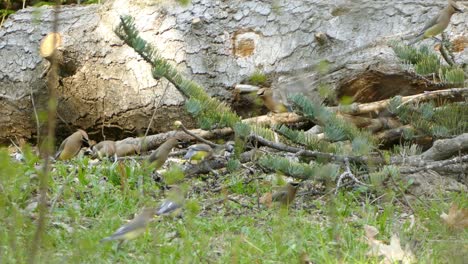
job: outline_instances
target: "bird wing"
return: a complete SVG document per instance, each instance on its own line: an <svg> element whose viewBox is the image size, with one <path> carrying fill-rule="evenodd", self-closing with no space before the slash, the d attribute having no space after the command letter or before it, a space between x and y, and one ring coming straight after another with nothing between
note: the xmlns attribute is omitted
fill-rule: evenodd
<svg viewBox="0 0 468 264"><path fill-rule="evenodd" d="M149 160L151 162L152 162L156 160L160 154L159 155L160 149L157 149L150 155Z"/></svg>
<svg viewBox="0 0 468 264"><path fill-rule="evenodd" d="M184 156L185 161L186 160L189 159L194 155L195 155L197 151L195 149L191 148L189 148L187 152Z"/></svg>
<svg viewBox="0 0 468 264"><path fill-rule="evenodd" d="M110 237L112 239L120 239L118 238L124 236L130 232L132 232L142 229L146 226L146 223L144 219L141 219L138 217L133 220L117 229Z"/></svg>
<svg viewBox="0 0 468 264"><path fill-rule="evenodd" d="M441 16L440 14L438 15L437 16L433 18L425 24L424 28L421 31L423 35L425 31L433 26L437 23L439 22Z"/></svg>
<svg viewBox="0 0 468 264"><path fill-rule="evenodd" d="M57 159L60 155L64 148L68 139L67 137L61 144L57 152L56 153L54 158Z"/></svg>
<svg viewBox="0 0 468 264"><path fill-rule="evenodd" d="M169 200L165 200L159 208L156 213L156 215L160 215L167 214L174 211L179 208L181 207L181 205L173 201Z"/></svg>

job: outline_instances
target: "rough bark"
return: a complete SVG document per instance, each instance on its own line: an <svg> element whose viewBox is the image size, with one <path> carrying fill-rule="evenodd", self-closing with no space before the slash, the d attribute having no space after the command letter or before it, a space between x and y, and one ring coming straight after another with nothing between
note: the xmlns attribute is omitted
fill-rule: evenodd
<svg viewBox="0 0 468 264"><path fill-rule="evenodd" d="M170 130L174 119L182 120L189 127L194 121L181 109L184 99L176 89L163 80L157 81L151 77L150 67L130 48L122 43L112 31L118 22L118 14L131 14L146 40L152 43L187 76L202 84L211 95L230 100L229 89L240 83L257 70L270 75L277 97L284 98L287 93L302 92L311 97L316 96L319 82L327 82L341 95L350 95L362 103L387 98L396 94L407 95L434 88L413 80L403 71L390 48L386 44L386 40L396 38L423 26L424 22L447 3L443 0L436 1L420 0L370 1L360 0L354 1L296 0L288 1L244 0L222 1L194 0L186 7L180 6L174 1L150 1L108 0L104 5L70 6L62 8L59 32L63 34L64 55L68 63L62 73L58 113L60 118L58 136L66 136L78 127L86 129L93 138L119 139L144 132L156 108L155 120L150 130L150 134ZM48 63L38 53L39 41L49 32L53 10L48 7L23 9L11 16L0 31L0 144L13 137L32 139L36 134L36 124L32 98L40 111L47 97L44 80L40 75ZM466 34L467 16L455 15L448 31L449 38L453 40ZM314 67L322 60L328 60L330 71L325 75L318 75ZM468 53L463 47L456 55L458 62L467 61Z"/></svg>

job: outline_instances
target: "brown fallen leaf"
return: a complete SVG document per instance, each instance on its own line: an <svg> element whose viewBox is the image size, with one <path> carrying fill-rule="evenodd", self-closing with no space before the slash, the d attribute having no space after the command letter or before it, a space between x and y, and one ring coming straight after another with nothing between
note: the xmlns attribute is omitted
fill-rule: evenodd
<svg viewBox="0 0 468 264"><path fill-rule="evenodd" d="M451 228L459 229L466 228L468 227L468 209L464 208L458 208L457 204L452 204L451 208L449 210L448 215L444 213L443 212L440 216L447 225Z"/></svg>
<svg viewBox="0 0 468 264"><path fill-rule="evenodd" d="M402 264L407 264L415 262L415 257L407 246L404 251L401 247L399 237L396 235L392 235L389 246L380 240L375 239L375 236L379 233L376 227L366 225L364 228L366 234L367 242L371 249L367 254L376 257L382 256L385 258L379 263L389 264L401 261Z"/></svg>

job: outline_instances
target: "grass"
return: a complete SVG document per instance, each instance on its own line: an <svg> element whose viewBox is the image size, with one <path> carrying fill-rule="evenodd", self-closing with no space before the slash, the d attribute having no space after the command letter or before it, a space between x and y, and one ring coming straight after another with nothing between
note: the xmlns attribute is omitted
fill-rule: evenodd
<svg viewBox="0 0 468 264"><path fill-rule="evenodd" d="M443 212L447 212L452 201L466 207L468 203L467 195L459 193L434 194L434 198L413 202L414 219L409 209L395 193L389 192L377 199L383 193L372 193L355 190L343 190L335 196L332 191L320 196L299 195L293 207L288 210L257 208L257 188L262 193L271 189L271 183L259 180L247 180L262 174L246 176L238 171L218 177L210 176L206 179L186 179L189 186L188 202L183 219L162 218L151 223L144 235L125 243L119 251L115 242L99 243L100 239L111 234L120 226L146 206L155 206L164 198L164 193L149 176L149 172L133 161L127 161L124 165L127 179L122 182L120 167L107 161L93 166L87 157L67 162L59 162L55 164L49 186L49 211L53 203L53 209L49 214L47 231L40 250L39 263L298 263L300 255L305 252L314 263L379 263L380 259L367 256L368 247L364 238L364 225L373 225L379 229L378 239L388 242L392 234L400 235L403 248L408 244L420 263L463 263L463 254L467 252L468 230L455 231L448 229L438 216ZM37 215L34 205L37 200L38 180L37 157L26 153L26 161L21 163L13 161L4 149L0 154L0 263L22 263L26 262L36 225ZM222 184L229 185L226 191L214 192L209 191ZM228 195L239 202L220 199Z"/></svg>

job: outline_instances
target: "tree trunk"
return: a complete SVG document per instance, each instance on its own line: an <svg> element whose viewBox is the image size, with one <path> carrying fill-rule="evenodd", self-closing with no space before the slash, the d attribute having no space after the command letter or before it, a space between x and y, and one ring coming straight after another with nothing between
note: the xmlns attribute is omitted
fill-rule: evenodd
<svg viewBox="0 0 468 264"><path fill-rule="evenodd" d="M446 1L405 0L385 1L345 1L303 0L281 1L243 0L221 1L193 0L186 8L173 1L108 0L103 5L65 6L61 8L59 30L63 38L63 56L67 63L61 73L58 113L59 117L58 136L64 137L78 128L86 129L92 138L120 139L145 132L154 113L154 118L149 133L154 133L171 130L173 121L179 119L188 126L196 126L183 108L184 98L166 80L153 80L150 66L114 34L113 29L119 22L119 14L129 14L135 17L136 25L146 40L153 44L187 76L203 85L210 94L228 100L232 99L229 89L242 82L258 70L271 78L276 97L283 98L289 93L301 92L311 97L317 97L318 82L326 82L341 95L353 96L355 101L368 102L387 98L397 94L409 95L431 88L409 78L386 43L389 39L395 39L420 28L445 5ZM0 140L2 144L15 137L33 139L37 132L33 101L40 117L46 102L45 78L41 76L48 62L39 56L38 48L40 41L51 29L53 8L47 7L23 9L11 16L0 30ZM467 16L455 15L448 30L450 39L460 39L466 32ZM315 68L322 59L328 61L329 72L320 76ZM462 49L457 55L458 62L467 61L468 52ZM240 113L246 118L257 112L250 106ZM432 39L424 42L432 44Z"/></svg>

